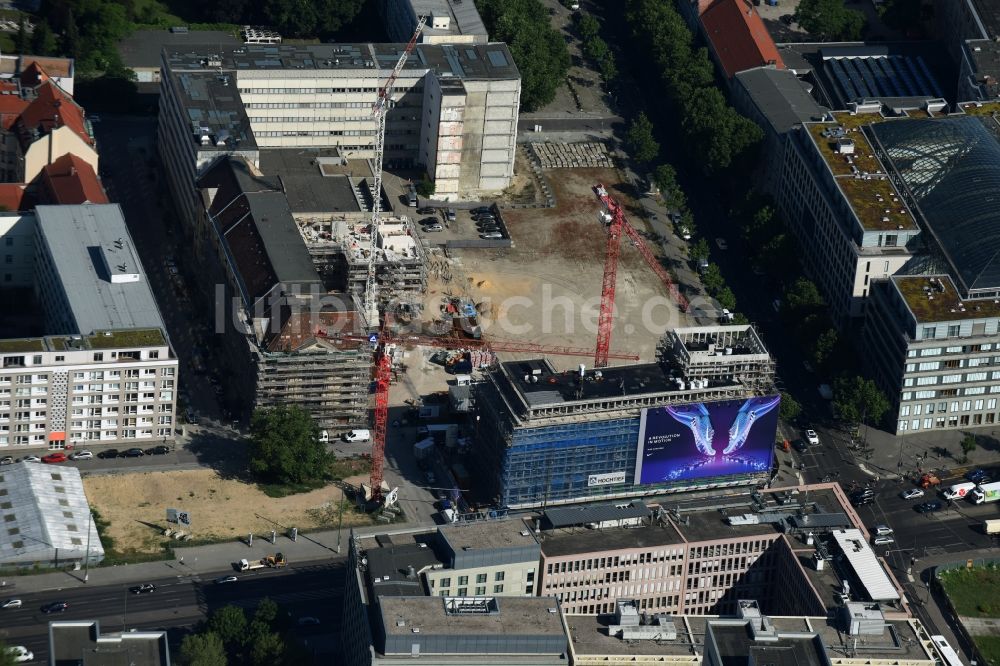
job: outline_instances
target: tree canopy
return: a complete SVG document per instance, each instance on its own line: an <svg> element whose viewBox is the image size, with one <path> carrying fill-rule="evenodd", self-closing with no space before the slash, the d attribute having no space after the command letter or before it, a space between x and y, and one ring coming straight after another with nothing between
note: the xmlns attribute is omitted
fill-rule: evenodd
<svg viewBox="0 0 1000 666"><path fill-rule="evenodd" d="M186 666L227 666L228 661L221 637L211 632L196 634L188 634L183 640L180 648L179 661Z"/></svg>
<svg viewBox="0 0 1000 666"><path fill-rule="evenodd" d="M253 474L263 481L286 484L299 484L323 479L328 471L330 459L324 445L319 440L319 429L309 413L297 406L282 406L256 410L251 418L249 468Z"/></svg>
<svg viewBox="0 0 1000 666"><path fill-rule="evenodd" d="M283 612L273 600L266 597L260 600L249 622L243 609L233 606L226 606L214 611L198 632L187 636L182 643L179 662L187 666L223 666L228 663L235 664L251 664L255 666L291 666L308 662L298 638L291 631L288 612Z"/></svg>
<svg viewBox="0 0 1000 666"><path fill-rule="evenodd" d="M812 34L825 39L833 39L847 41L854 41L860 39L865 23L865 18L863 12L845 7L844 0L801 0L794 15L797 23Z"/></svg>
<svg viewBox="0 0 1000 666"><path fill-rule="evenodd" d="M653 134L653 126L644 112L640 113L630 124L626 132L625 143L632 157L641 164L647 164L651 162L657 157L660 147Z"/></svg>
<svg viewBox="0 0 1000 666"><path fill-rule="evenodd" d="M875 426L879 425L890 408L888 399L872 380L858 376L840 377L836 382L834 388L834 405L841 418L850 423L859 423L863 422Z"/></svg>
<svg viewBox="0 0 1000 666"><path fill-rule="evenodd" d="M567 46L559 32L552 27L548 11L539 0L477 0L476 5L492 39L501 42L506 42L521 76L521 111L534 111L554 100L556 89L563 83L571 61Z"/></svg>

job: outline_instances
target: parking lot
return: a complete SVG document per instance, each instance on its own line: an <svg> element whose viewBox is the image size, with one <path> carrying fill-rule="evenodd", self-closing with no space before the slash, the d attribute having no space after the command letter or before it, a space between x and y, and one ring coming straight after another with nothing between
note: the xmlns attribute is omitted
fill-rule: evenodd
<svg viewBox="0 0 1000 666"><path fill-rule="evenodd" d="M456 208L410 208L408 213L418 225L419 235L425 246L454 247L469 243L476 244L485 240L511 240L500 210L494 208L489 212L489 220L482 223L489 226L478 225L472 209ZM448 211L454 212L454 219L449 219ZM498 239L495 234L501 234ZM489 234L490 238L483 238Z"/></svg>

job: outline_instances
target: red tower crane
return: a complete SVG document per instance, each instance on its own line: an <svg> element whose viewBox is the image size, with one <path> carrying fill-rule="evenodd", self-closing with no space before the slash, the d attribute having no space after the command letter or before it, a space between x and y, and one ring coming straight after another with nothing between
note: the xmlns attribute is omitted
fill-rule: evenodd
<svg viewBox="0 0 1000 666"><path fill-rule="evenodd" d="M478 349L489 351L525 352L584 357L592 354L589 348L562 346L549 346L531 343L491 338L487 340L448 336L434 336L416 335L394 336L389 334L383 325L374 349L375 401L370 480L372 499L377 502L382 500L382 483L384 476L384 455L388 417L388 402L391 377L391 358L386 348L393 345L418 345L449 349ZM365 336L332 334L329 339L360 342L370 340ZM607 357L625 360L638 360L639 356L635 354L608 352ZM319 329L317 337L327 337L326 332Z"/></svg>
<svg viewBox="0 0 1000 666"><path fill-rule="evenodd" d="M688 302L670 276L639 234L629 223L620 204L610 196L606 188L599 184L594 187L595 193L605 206L611 218L609 224L598 326L597 343L594 358L594 365L598 368L606 367L609 359L609 350L611 338L616 285L617 267L620 250L620 238L622 231L630 238L645 262L664 284L673 299L683 312L688 310Z"/></svg>

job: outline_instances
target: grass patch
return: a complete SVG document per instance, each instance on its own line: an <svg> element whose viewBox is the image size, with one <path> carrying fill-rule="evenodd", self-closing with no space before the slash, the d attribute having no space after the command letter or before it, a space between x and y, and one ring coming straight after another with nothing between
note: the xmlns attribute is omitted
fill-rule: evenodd
<svg viewBox="0 0 1000 666"><path fill-rule="evenodd" d="M989 664L1000 664L1000 637L996 636L987 636L974 636L973 639L980 652Z"/></svg>
<svg viewBox="0 0 1000 666"><path fill-rule="evenodd" d="M988 566L969 569L961 568L940 573L940 581L959 615L970 617L1000 617L1000 569L995 566Z"/></svg>
<svg viewBox="0 0 1000 666"><path fill-rule="evenodd" d="M370 459L358 457L352 458L339 458L333 461L330 466L330 474L333 479L338 480L361 474L369 474L371 469L371 463Z"/></svg>
<svg viewBox="0 0 1000 666"><path fill-rule="evenodd" d="M280 484L276 483L270 484L258 483L258 488L269 497L274 498L281 498L293 495L312 491L324 487L328 482L324 480L317 480L308 482L298 483Z"/></svg>

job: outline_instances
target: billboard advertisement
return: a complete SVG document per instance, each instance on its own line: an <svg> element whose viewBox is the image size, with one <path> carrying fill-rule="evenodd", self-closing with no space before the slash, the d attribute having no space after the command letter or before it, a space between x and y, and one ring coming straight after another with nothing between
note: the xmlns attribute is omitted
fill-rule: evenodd
<svg viewBox="0 0 1000 666"><path fill-rule="evenodd" d="M735 400L671 405L642 410L634 484L649 484L701 479L711 477L768 472L771 468L779 413L780 395Z"/></svg>

